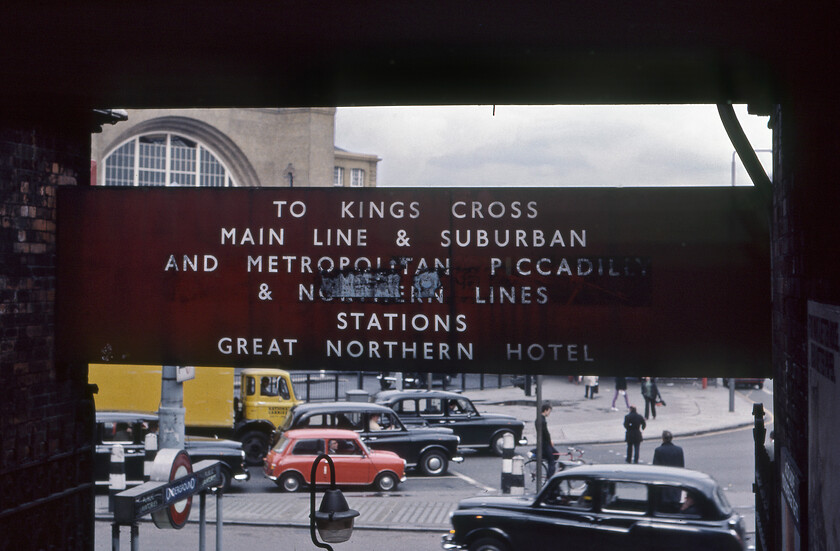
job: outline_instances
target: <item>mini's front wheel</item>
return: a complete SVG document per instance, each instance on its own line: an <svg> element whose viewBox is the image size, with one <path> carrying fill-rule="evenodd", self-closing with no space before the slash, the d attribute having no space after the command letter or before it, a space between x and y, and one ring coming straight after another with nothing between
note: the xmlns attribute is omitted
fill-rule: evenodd
<svg viewBox="0 0 840 551"><path fill-rule="evenodd" d="M390 472L383 472L378 475L374 483L374 487L379 491L387 492L394 490L397 486L399 482L395 474Z"/></svg>
<svg viewBox="0 0 840 551"><path fill-rule="evenodd" d="M277 481L277 484L283 491L292 493L300 490L304 483L304 481L301 475L295 472L284 473Z"/></svg>

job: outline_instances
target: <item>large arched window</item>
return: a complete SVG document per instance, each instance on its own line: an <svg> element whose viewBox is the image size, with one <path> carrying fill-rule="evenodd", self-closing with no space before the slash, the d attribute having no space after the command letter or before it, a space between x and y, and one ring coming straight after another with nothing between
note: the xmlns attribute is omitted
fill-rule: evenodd
<svg viewBox="0 0 840 551"><path fill-rule="evenodd" d="M230 172L216 155L200 142L178 134L158 132L135 136L111 152L104 160L104 185L135 186L231 187L237 185Z"/></svg>

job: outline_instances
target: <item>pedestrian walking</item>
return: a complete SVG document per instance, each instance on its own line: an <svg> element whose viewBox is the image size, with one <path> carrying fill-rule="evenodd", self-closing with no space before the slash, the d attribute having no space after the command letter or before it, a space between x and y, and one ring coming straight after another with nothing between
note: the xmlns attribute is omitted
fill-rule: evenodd
<svg viewBox="0 0 840 551"><path fill-rule="evenodd" d="M549 431L547 427L547 420L552 410L552 406L546 402L541 405L540 412L535 421L542 458L548 463L548 470L546 474L546 479L551 477L554 473L556 468L556 462L558 451L553 445Z"/></svg>
<svg viewBox="0 0 840 551"><path fill-rule="evenodd" d="M627 409L631 408L630 407L629 399L627 396L627 386L626 377L615 377L615 392L611 407L611 411L617 411L617 408L615 406L617 399L620 393L624 398Z"/></svg>
<svg viewBox="0 0 840 551"><path fill-rule="evenodd" d="M635 406L630 406L630 412L624 417L624 426L626 430L625 440L627 444L626 463L638 463L640 446L641 442L643 441L642 432L646 427L646 421L637 411Z"/></svg>
<svg viewBox="0 0 840 551"><path fill-rule="evenodd" d="M685 467L684 454L683 449L672 442L673 438L673 434L667 430L662 431L662 444L655 449L653 459L653 465L660 465L678 467Z"/></svg>
<svg viewBox="0 0 840 551"><path fill-rule="evenodd" d="M645 401L645 412L644 416L647 420L651 414L654 419L656 418L656 404L666 405L662 398L654 378L650 377L643 377L641 388L642 395Z"/></svg>
<svg viewBox="0 0 840 551"><path fill-rule="evenodd" d="M598 391L598 386L599 376L584 376L585 392L585 398L594 399L595 395Z"/></svg>

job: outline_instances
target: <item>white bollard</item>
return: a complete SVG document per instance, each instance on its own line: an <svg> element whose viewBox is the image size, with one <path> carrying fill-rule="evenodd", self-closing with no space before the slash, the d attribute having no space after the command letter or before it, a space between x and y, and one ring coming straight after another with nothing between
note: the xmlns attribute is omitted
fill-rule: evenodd
<svg viewBox="0 0 840 551"><path fill-rule="evenodd" d="M110 458L109 479L109 512L113 512L114 504L114 496L126 489L125 466L125 462L124 447L120 444L115 444L112 449Z"/></svg>
<svg viewBox="0 0 840 551"><path fill-rule="evenodd" d="M148 482L150 479L151 470L158 447L157 442L157 434L151 432L146 434L144 441L145 456L144 457L144 481Z"/></svg>
<svg viewBox="0 0 840 551"><path fill-rule="evenodd" d="M501 487L502 493L507 494L513 493L518 494L524 493L524 473L523 464L524 459L520 456L514 456L515 443L513 434L507 432L503 438L503 452L501 482Z"/></svg>
<svg viewBox="0 0 840 551"><path fill-rule="evenodd" d="M510 493L516 495L521 495L525 493L524 482L524 467L525 457L518 455L512 459L512 473L511 477L512 481Z"/></svg>

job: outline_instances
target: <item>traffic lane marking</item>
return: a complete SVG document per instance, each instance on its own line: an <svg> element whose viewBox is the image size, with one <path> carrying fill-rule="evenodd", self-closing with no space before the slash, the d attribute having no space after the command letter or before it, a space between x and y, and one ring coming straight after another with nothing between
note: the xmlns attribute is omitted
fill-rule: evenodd
<svg viewBox="0 0 840 551"><path fill-rule="evenodd" d="M498 492L501 490L498 488L487 486L468 476L462 473L456 471L450 470L449 472L456 477L473 486L480 489L485 492Z"/></svg>

